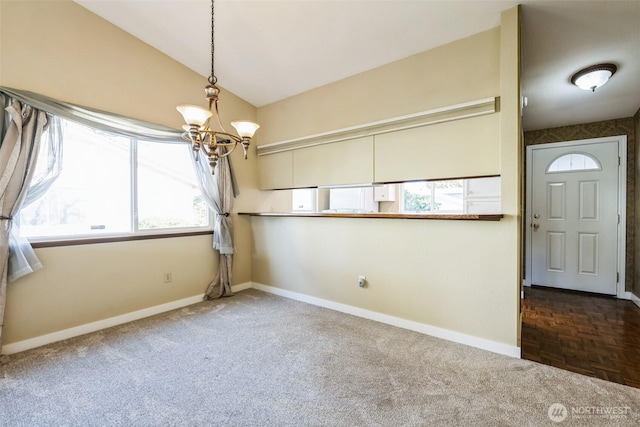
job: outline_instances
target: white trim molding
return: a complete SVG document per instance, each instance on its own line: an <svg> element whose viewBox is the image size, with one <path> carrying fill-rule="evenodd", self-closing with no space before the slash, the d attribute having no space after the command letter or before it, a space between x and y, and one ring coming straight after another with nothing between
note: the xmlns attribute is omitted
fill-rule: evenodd
<svg viewBox="0 0 640 427"><path fill-rule="evenodd" d="M231 286L231 289L233 293L243 291L252 287L252 282L247 282L240 284Z"/></svg>
<svg viewBox="0 0 640 427"><path fill-rule="evenodd" d="M633 293L630 292L630 299L633 303L639 307L640 307L640 298Z"/></svg>
<svg viewBox="0 0 640 427"><path fill-rule="evenodd" d="M331 143L401 130L441 123L495 113L497 109L497 97L490 97L477 100L429 110L355 126L283 141L265 144L257 146L257 155L260 156L307 147Z"/></svg>
<svg viewBox="0 0 640 427"><path fill-rule="evenodd" d="M2 347L2 355L8 355L17 353L45 345L83 335L148 317L202 302L204 294L194 296L147 308L105 319L74 327L21 341L7 344ZM247 289L251 287L251 282L241 284L232 286L232 292L238 292Z"/></svg>
<svg viewBox="0 0 640 427"><path fill-rule="evenodd" d="M232 286L232 292L238 292L251 288L344 313L398 327L442 339L517 358L521 358L521 351L520 347L510 345L468 335L442 328L392 316L311 296L306 295L254 282L248 282ZM108 328L195 304L203 301L203 295L198 295L101 320L17 342L4 345L2 349L2 355L8 355L13 354Z"/></svg>
<svg viewBox="0 0 640 427"><path fill-rule="evenodd" d="M467 345L500 354L517 358L521 358L521 347L510 345L465 334L438 327L368 310L311 296L275 287L253 282L251 287L258 290L299 301L348 314L420 333L458 343Z"/></svg>

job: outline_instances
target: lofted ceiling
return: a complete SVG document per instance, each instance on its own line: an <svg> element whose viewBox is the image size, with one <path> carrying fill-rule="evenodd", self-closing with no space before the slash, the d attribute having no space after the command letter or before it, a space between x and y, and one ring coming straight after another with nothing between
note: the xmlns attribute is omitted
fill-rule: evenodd
<svg viewBox="0 0 640 427"><path fill-rule="evenodd" d="M632 116L640 106L640 0L617 1L541 0L342 0L217 0L215 6L215 70L221 86L259 107L500 25L500 12L522 3L522 91L528 100L523 119L523 129L529 130ZM210 0L74 0L79 4L206 77L210 74ZM609 83L592 93L580 90L569 83L570 76L581 68L601 62L615 62L619 70Z"/></svg>

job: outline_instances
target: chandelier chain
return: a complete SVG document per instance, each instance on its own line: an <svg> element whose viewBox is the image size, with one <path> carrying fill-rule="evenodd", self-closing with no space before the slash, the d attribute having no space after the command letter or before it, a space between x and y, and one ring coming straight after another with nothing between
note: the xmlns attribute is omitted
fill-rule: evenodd
<svg viewBox="0 0 640 427"><path fill-rule="evenodd" d="M215 56L214 33L214 0L212 0L211 3L211 74L208 79L208 80L211 85L215 85L217 82L217 78L214 71Z"/></svg>
<svg viewBox="0 0 640 427"><path fill-rule="evenodd" d="M241 144L246 160L252 137L259 126L255 123L241 120L230 123L236 129L237 134L228 133L224 128L221 121L218 103L220 90L216 85L218 79L215 75L215 25L214 0L211 0L211 73L208 79L208 84L205 88L205 95L209 105L207 109L192 105L181 105L176 108L182 115L186 123L183 127L185 131L182 135L183 139L191 143L191 147L197 162L200 151L207 156L212 175L214 173L218 160L231 154L237 146ZM213 116L218 125L212 128L211 120ZM1 221L12 219L0 216Z"/></svg>

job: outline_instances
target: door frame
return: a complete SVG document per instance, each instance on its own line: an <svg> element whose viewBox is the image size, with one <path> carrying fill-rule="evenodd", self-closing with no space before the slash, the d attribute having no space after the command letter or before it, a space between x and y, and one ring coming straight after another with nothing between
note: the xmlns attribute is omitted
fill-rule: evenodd
<svg viewBox="0 0 640 427"><path fill-rule="evenodd" d="M523 282L524 286L531 286L532 276L532 225L531 216L532 200L533 172L531 168L534 150L550 148L575 147L613 141L618 141L620 167L618 169L618 214L620 218L618 225L618 243L617 268L619 275L616 287L616 297L622 299L631 299L631 292L625 291L626 267L626 205L627 177L627 135L621 135L615 136L542 144L531 145L526 147L526 179L525 183L526 189L525 222L525 277Z"/></svg>

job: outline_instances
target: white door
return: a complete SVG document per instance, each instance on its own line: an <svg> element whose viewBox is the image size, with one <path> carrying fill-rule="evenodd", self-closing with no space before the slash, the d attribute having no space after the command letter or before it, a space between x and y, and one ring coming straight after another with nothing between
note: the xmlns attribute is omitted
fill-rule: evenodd
<svg viewBox="0 0 640 427"><path fill-rule="evenodd" d="M617 139L607 142L533 149L532 158L532 185L531 204L528 213L531 226L531 284L615 295L617 291L618 237L618 206L619 148Z"/></svg>

